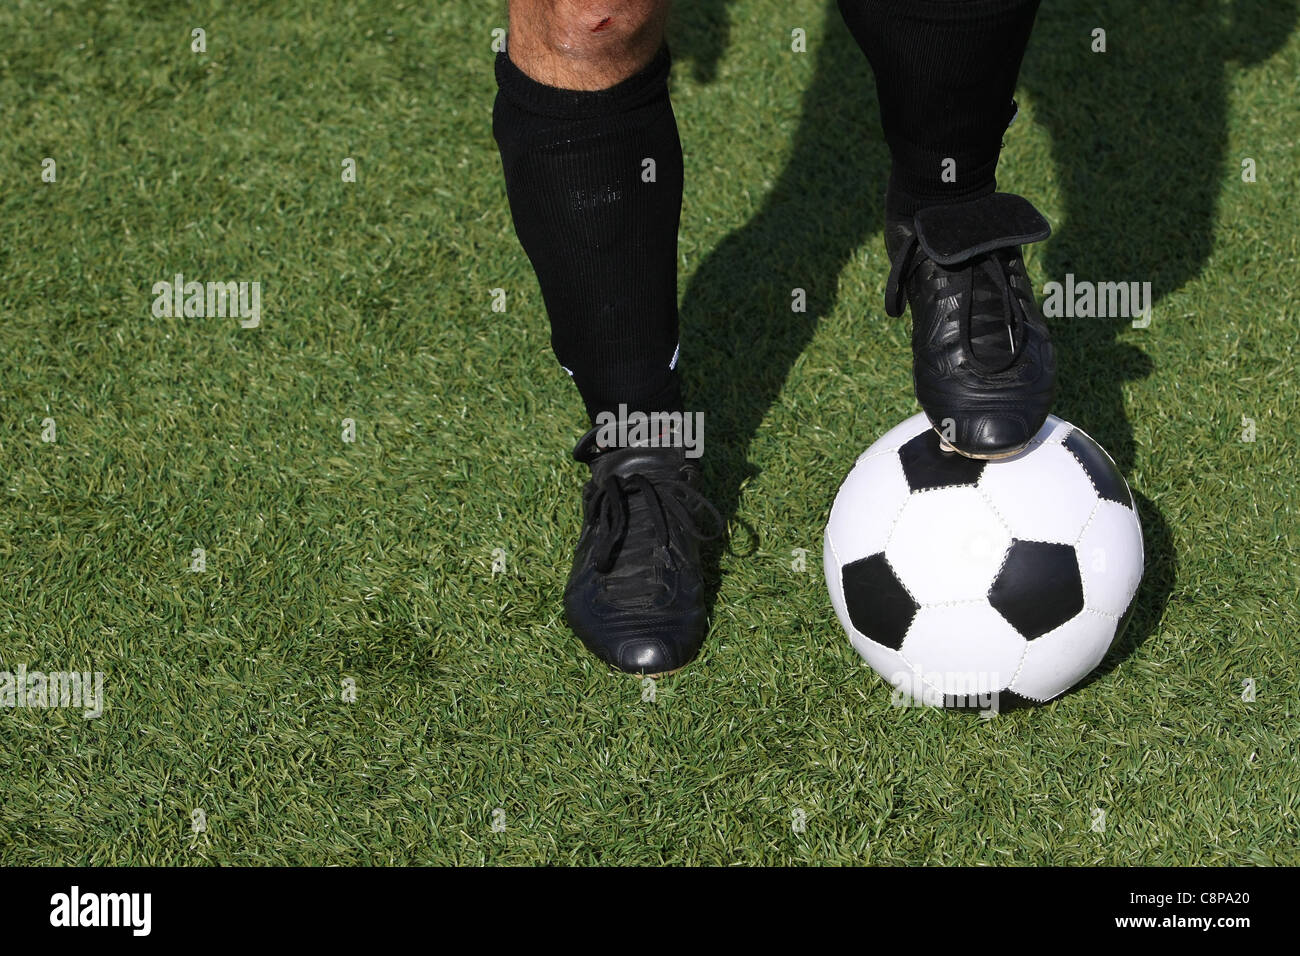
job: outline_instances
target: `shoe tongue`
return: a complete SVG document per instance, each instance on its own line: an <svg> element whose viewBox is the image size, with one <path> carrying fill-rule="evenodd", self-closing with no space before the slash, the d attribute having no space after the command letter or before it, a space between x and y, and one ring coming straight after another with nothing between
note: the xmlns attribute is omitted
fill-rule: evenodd
<svg viewBox="0 0 1300 956"><path fill-rule="evenodd" d="M652 478L677 478L680 470L682 455L680 449L646 447L607 448L595 455L590 464L593 478L600 481L611 475L626 477L636 474L642 474Z"/></svg>

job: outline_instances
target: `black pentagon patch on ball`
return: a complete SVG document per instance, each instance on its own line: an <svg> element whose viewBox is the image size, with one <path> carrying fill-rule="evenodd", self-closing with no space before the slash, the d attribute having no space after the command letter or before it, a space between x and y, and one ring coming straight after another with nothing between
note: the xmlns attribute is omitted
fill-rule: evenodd
<svg viewBox="0 0 1300 956"><path fill-rule="evenodd" d="M1121 472L1105 450L1082 431L1076 428L1071 430L1062 445L1073 455L1087 473L1100 497L1133 509L1135 505L1129 488Z"/></svg>
<svg viewBox="0 0 1300 956"><path fill-rule="evenodd" d="M899 449L898 453L909 487L913 492L946 487L977 484L985 465L983 460L969 458L955 452L941 451L939 436L932 428L910 440Z"/></svg>
<svg viewBox="0 0 1300 956"><path fill-rule="evenodd" d="M1084 608L1084 598L1081 577L1075 550L1071 545L1013 540L1009 553L989 593L989 602L1021 635L1030 640L1042 636L1068 621Z"/></svg>
<svg viewBox="0 0 1300 956"><path fill-rule="evenodd" d="M894 573L882 552L844 565L842 569L842 580L847 610L854 627L861 633L877 643L898 650L919 607Z"/></svg>

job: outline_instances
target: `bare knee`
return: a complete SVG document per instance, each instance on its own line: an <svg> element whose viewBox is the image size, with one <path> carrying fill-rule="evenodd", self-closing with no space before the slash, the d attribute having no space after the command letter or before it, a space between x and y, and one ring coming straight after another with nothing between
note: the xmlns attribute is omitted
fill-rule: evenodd
<svg viewBox="0 0 1300 956"><path fill-rule="evenodd" d="M617 57L634 47L645 44L653 32L662 35L662 14L666 14L667 4L664 0L552 0L548 5L552 8L548 33L548 43L556 52L579 59Z"/></svg>
<svg viewBox="0 0 1300 956"><path fill-rule="evenodd" d="M647 63L662 44L670 0L511 0L509 45L511 58L526 72L543 82L570 88L589 89L603 88L631 75Z"/></svg>

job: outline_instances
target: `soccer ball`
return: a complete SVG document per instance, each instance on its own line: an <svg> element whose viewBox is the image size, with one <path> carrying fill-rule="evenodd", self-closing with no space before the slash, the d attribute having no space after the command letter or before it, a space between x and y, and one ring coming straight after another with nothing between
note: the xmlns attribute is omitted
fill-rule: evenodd
<svg viewBox="0 0 1300 956"><path fill-rule="evenodd" d="M914 702L955 705L1006 693L1040 703L1057 696L1095 669L1124 625L1144 571L1142 531L1129 487L1109 455L1083 431L1052 415L1023 452L1003 460L981 461L944 451L925 414L917 414L888 432L859 457L835 498L824 537L824 568L834 610L857 652L881 675Z"/></svg>

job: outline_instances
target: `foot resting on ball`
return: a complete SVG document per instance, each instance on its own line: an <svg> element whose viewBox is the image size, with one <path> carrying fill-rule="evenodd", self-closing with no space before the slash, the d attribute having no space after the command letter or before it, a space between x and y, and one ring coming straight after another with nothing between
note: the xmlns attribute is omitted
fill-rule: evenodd
<svg viewBox="0 0 1300 956"><path fill-rule="evenodd" d="M1048 238L1050 225L1024 197L997 192L968 202L924 208L915 217L887 220L885 236L891 267L886 290L886 312L901 317L906 303L912 307L915 392L924 412L947 446L967 457L986 459L1006 458L1022 450L1047 419L1054 393L1055 359L1049 335L1026 273L1020 245Z"/></svg>
<svg viewBox="0 0 1300 956"><path fill-rule="evenodd" d="M694 658L707 632L705 592L699 554L699 542L717 537L724 524L715 507L698 491L699 469L680 447L599 447L595 428L581 438L573 453L576 460L589 464L592 476L583 491L584 523L564 597L568 624L588 648L602 660L626 672L658 677L678 670ZM719 530L704 535L696 521L699 510L710 512Z"/></svg>

